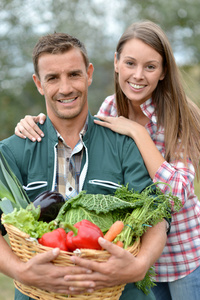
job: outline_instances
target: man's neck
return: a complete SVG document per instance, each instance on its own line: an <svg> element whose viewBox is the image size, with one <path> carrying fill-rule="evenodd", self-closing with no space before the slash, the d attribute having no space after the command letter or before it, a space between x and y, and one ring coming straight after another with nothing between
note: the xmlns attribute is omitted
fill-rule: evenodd
<svg viewBox="0 0 200 300"><path fill-rule="evenodd" d="M57 121L55 126L53 122L52 122L55 128L59 133L62 137L68 146L70 146L73 150L80 138L80 133L83 128L87 118L87 115L81 118L78 115L78 118L70 119L59 119L59 122Z"/></svg>

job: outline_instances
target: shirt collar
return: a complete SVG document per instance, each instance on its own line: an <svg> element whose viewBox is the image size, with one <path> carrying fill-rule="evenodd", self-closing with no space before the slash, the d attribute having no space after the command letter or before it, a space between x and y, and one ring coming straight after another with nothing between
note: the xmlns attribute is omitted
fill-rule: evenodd
<svg viewBox="0 0 200 300"><path fill-rule="evenodd" d="M152 100L152 98L148 99L147 101L140 105L142 111L152 122L156 124L157 122L157 117L155 113L155 106Z"/></svg>
<svg viewBox="0 0 200 300"><path fill-rule="evenodd" d="M88 128L88 114L84 125L81 131L80 132L79 136L80 136L81 139L85 134Z"/></svg>

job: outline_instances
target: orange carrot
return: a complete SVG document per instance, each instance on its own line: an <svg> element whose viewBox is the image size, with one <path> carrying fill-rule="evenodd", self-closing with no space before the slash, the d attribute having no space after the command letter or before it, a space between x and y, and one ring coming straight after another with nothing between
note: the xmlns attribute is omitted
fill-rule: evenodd
<svg viewBox="0 0 200 300"><path fill-rule="evenodd" d="M116 242L116 245L122 248L123 248L124 245L122 241L121 242L120 240Z"/></svg>
<svg viewBox="0 0 200 300"><path fill-rule="evenodd" d="M112 225L109 229L104 236L104 240L105 238L106 240L111 242L116 238L118 234L120 234L123 229L124 225L124 223L123 222L118 220L119 221L117 221L114 223Z"/></svg>

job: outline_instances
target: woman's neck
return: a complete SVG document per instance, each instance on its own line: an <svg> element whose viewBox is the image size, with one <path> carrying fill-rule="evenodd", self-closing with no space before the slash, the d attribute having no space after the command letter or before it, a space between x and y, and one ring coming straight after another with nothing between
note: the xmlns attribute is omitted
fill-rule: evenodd
<svg viewBox="0 0 200 300"><path fill-rule="evenodd" d="M129 119L136 122L141 125L144 126L149 122L149 118L144 114L140 106L141 105L132 105L132 103L129 103Z"/></svg>

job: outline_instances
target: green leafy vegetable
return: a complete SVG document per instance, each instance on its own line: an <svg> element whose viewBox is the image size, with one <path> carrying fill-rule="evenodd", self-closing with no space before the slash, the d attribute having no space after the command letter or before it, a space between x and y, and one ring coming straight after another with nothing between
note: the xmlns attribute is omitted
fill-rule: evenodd
<svg viewBox="0 0 200 300"><path fill-rule="evenodd" d="M65 223L68 223L73 225L78 222L83 221L81 220L86 219L97 225L100 229L101 227L102 232L106 232L110 227L113 223L113 216L111 212L107 213L105 217L105 214L103 213L97 214L93 211L88 210L80 206L81 207L75 208L71 208L66 212L65 217L63 222L61 222L59 226L61 227L65 227Z"/></svg>
<svg viewBox="0 0 200 300"><path fill-rule="evenodd" d="M84 190L75 197L69 200L62 206L56 219L52 222L53 226L56 224L64 227L64 223L69 223L73 225L81 220L86 219L94 223L101 228L102 232L106 232L114 222L118 219L123 219L127 213L132 211L135 207L143 205L143 202L139 200L134 202L130 202L122 200L114 195L92 194L87 194ZM137 198L139 194L138 192Z"/></svg>
<svg viewBox="0 0 200 300"><path fill-rule="evenodd" d="M155 225L163 220L163 218L170 219L171 217L171 207L173 202L174 211L179 211L182 206L180 199L170 193L168 194L163 194L157 186L152 196L152 188L155 188L155 184L148 187L139 194L140 201L142 201L143 205L136 208L130 213L128 213L123 221L125 225L123 230L118 236L115 240L115 242L118 240L123 241L125 249L133 244L137 238L142 236L150 226L151 227ZM133 200L132 198L133 192L130 190L128 190L128 186L120 188L116 192L116 196L123 198L123 200L128 199L128 201L135 201L135 196Z"/></svg>
<svg viewBox="0 0 200 300"><path fill-rule="evenodd" d="M83 191L79 193L79 195L73 198L66 202L65 208L62 209L66 210L70 208L70 207L75 208L79 206L86 208L88 210L94 211L96 214L103 213L107 213L113 211L117 209L121 209L134 208L134 204L126 201L124 201L120 198L112 195L96 194L88 194L87 195L85 191Z"/></svg>
<svg viewBox="0 0 200 300"><path fill-rule="evenodd" d="M32 207L30 210L30 208L26 209L21 208L18 210L15 208L11 213L7 214L3 214L2 221L2 223L10 224L16 227L20 230L28 234L32 237L35 238L39 238L45 233L50 231L49 224L45 222L41 221L37 221L38 216L39 216L37 208Z"/></svg>

